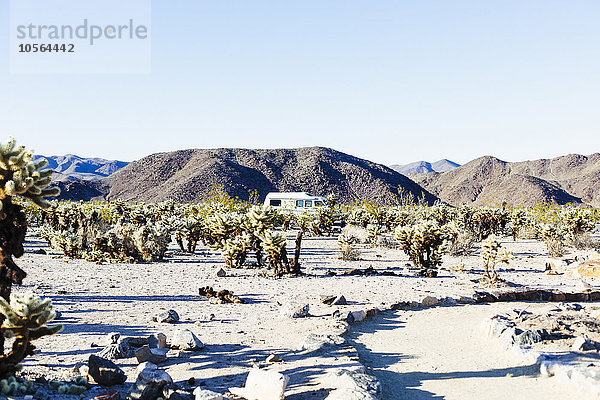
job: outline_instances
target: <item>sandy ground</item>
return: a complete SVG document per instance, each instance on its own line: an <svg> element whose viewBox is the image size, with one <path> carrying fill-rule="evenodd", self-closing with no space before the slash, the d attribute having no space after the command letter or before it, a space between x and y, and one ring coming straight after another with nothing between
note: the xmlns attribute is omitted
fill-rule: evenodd
<svg viewBox="0 0 600 400"><path fill-rule="evenodd" d="M203 351L172 356L164 366L177 382L183 383L193 376L208 389L224 393L229 387L241 386L249 369L271 354L278 354L285 362L270 367L291 375L289 399L323 399L328 389L319 382L328 369L340 367L353 362L343 356L326 359L313 355L300 354L294 350L308 332L327 330L331 313L336 309L351 311L374 307L384 308L399 301L420 300L427 295L460 297L472 295L475 286L473 280L482 277L477 254L464 258L465 272L455 273L441 269L438 279L416 278L405 254L397 249L363 247L361 261L340 261L336 238L307 238L304 242L301 260L306 277L273 279L254 269L230 269L226 277L217 278L216 273L225 264L219 254L203 249L203 254L173 256L160 263L99 265L81 260L68 260L49 249L44 242L30 234L26 247L26 254L16 262L29 274L24 285L14 291L32 290L52 299L65 327L63 333L37 341L38 353L25 361L26 368L49 374L86 362L89 355L100 351L107 333L118 332L125 336L144 336L163 331L169 338L177 328L191 329L207 346ZM425 320L414 325L404 319L409 314L387 315L356 327L356 340L369 364L382 373L387 390L397 394L410 377L412 388L421 382L434 393L447 382L474 382L462 388L464 394L476 389L477 376L496 375L496 380L512 383L536 379L525 376L517 378L499 378L509 372L519 376L524 369L503 359L502 352L494 350L487 344L465 338L482 307L462 307L445 307L416 313L410 318ZM581 280L544 274L545 246L534 241L512 241L507 238L504 245L516 255L508 270L500 268L501 276L517 285L575 290L581 286ZM484 364L461 362L437 366L441 358L433 354L421 355L423 366L410 376L394 368L420 354L417 348L427 336L433 344L436 335L449 334L438 343L457 343L444 349L445 359L455 357L466 358L468 353L479 359L480 351L487 352ZM212 285L216 290L228 289L246 300L246 304L213 304L198 295L198 287ZM394 272L400 276L325 276L328 269L338 273L368 266ZM281 306L291 302L310 304L310 317L301 319L280 317ZM175 309L182 319L175 325L151 322L157 311ZM350 301L348 306L332 307L320 303L320 296L327 294L343 295ZM135 358L118 361L133 382ZM445 257L444 268L459 264L460 259ZM502 399L503 383L492 386ZM45 249L49 255L33 254L39 248ZM291 253L294 233L290 232L288 238ZM380 361L375 360L368 354L381 354ZM462 393L458 384L453 393ZM389 347L378 349L377 342ZM466 396L453 398L482 398ZM206 317L215 314L213 321Z"/></svg>
<svg viewBox="0 0 600 400"><path fill-rule="evenodd" d="M449 400L484 399L491 400L510 399L517 400L590 398L578 392L576 387L561 384L553 378L539 377L539 365L530 365L512 353L501 348L497 340L486 337L481 330L481 322L492 314L506 312L518 307L532 309L547 307L544 303L494 303L496 304L432 308L416 311L402 311L385 313L355 327L349 337L358 350L361 359L381 381L385 400L421 400L444 399Z"/></svg>

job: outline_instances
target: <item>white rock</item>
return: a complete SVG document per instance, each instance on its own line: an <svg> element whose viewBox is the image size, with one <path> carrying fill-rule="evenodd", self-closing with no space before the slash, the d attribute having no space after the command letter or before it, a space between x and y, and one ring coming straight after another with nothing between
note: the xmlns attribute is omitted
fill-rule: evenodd
<svg viewBox="0 0 600 400"><path fill-rule="evenodd" d="M244 388L230 388L229 391L234 394L245 398L248 400L280 400L284 399L284 393L289 381L289 377L278 372L262 370L254 367L249 373Z"/></svg>
<svg viewBox="0 0 600 400"><path fill-rule="evenodd" d="M363 310L358 310L360 311L355 311L351 312L352 315L354 319L354 322L359 322L365 319L366 317L366 312Z"/></svg>
<svg viewBox="0 0 600 400"><path fill-rule="evenodd" d="M283 307L281 312L281 316L287 318L303 318L308 316L309 310L309 304L302 304L290 303Z"/></svg>
<svg viewBox="0 0 600 400"><path fill-rule="evenodd" d="M438 299L434 297L430 296L426 296L422 301L421 304L425 307L430 307L434 306L438 304Z"/></svg>
<svg viewBox="0 0 600 400"><path fill-rule="evenodd" d="M195 400L223 400L223 396L221 394L208 390L200 388L202 387L198 387L193 391L194 397L195 395Z"/></svg>
<svg viewBox="0 0 600 400"><path fill-rule="evenodd" d="M174 332L171 342L171 347L181 350L198 350L204 348L204 344L189 330L185 329L180 329Z"/></svg>

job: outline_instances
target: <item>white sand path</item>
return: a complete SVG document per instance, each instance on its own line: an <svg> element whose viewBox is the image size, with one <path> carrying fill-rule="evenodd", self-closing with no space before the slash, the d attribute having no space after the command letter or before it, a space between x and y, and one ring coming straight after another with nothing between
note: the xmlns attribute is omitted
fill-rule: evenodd
<svg viewBox="0 0 600 400"><path fill-rule="evenodd" d="M482 399L489 400L580 399L589 398L577 392L573 386L560 384L556 379L539 376L539 366L525 363L509 351L503 350L496 341L483 335L481 325L482 320L496 312L525 307L547 307L547 304L499 303L488 305L475 305L451 307L440 307L415 311L388 312L354 327L349 337L358 350L361 359L382 382L384 400L427 400L439 399L454 400Z"/></svg>

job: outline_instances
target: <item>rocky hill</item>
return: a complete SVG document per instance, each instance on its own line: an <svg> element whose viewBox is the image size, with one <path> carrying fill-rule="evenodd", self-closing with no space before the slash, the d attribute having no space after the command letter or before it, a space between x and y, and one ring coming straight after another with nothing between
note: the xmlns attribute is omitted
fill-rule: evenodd
<svg viewBox="0 0 600 400"><path fill-rule="evenodd" d="M154 154L133 162L105 179L110 189L106 197L110 200L143 201L159 201L169 199L180 201L198 201L216 186L222 185L229 194L247 200L251 191L256 190L262 200L269 191L305 191L318 195L336 194L342 202L352 202L362 200L372 200L382 204L395 202L399 188L418 197L423 194L429 203L437 199L408 178L385 166L322 147L262 150L236 149L194 149Z"/></svg>
<svg viewBox="0 0 600 400"><path fill-rule="evenodd" d="M490 156L481 157L453 170L442 173L412 174L411 178L442 200L455 205L464 203L477 205L506 203L521 205L534 205L541 202L560 204L572 203L577 204L585 203L596 207L600 207L600 154L593 154L589 156L571 155L555 158L509 163Z"/></svg>
<svg viewBox="0 0 600 400"><path fill-rule="evenodd" d="M407 174L420 173L441 172L445 172L451 170L460 166L461 165L447 159L443 159L436 162L432 163L425 161L419 161L407 164L401 165L391 165L390 167L400 173L405 175Z"/></svg>

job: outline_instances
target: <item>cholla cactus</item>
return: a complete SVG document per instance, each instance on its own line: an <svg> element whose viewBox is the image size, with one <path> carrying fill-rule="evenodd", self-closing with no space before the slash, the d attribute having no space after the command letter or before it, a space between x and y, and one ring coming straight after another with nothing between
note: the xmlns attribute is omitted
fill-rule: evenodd
<svg viewBox="0 0 600 400"><path fill-rule="evenodd" d="M5 143L0 143L0 199L4 199L11 196L20 195L29 199L42 208L47 208L50 204L43 198L49 196L57 196L60 192L58 188L50 188L52 169L42 170L47 164L47 160L43 159L36 162L33 161L33 150L27 149L23 146L16 146L16 142L12 137Z"/></svg>
<svg viewBox="0 0 600 400"><path fill-rule="evenodd" d="M338 236L337 242L340 247L341 253L341 260L352 261L360 259L360 251L353 246L357 243L357 239L353 236L348 234L343 233Z"/></svg>
<svg viewBox="0 0 600 400"><path fill-rule="evenodd" d="M274 275L279 276L286 272L290 272L286 248L286 239L280 234L267 229L260 237L263 247L266 253L270 265L273 270Z"/></svg>
<svg viewBox="0 0 600 400"><path fill-rule="evenodd" d="M239 267L243 266L247 257L248 253L251 249L251 237L248 233L244 233L226 241L221 253L225 259L227 267Z"/></svg>
<svg viewBox="0 0 600 400"><path fill-rule="evenodd" d="M3 337L14 337L12 349L7 355L0 355L0 377L7 377L13 375L19 368L19 363L27 356L33 354L35 348L30 342L41 337L54 334L58 332L62 329L61 325L50 327L45 326L56 317L50 299L42 299L31 292L21 294L11 294L10 299L10 303L0 297L0 313L4 316L5 320L0 327Z"/></svg>
<svg viewBox="0 0 600 400"><path fill-rule="evenodd" d="M485 277L491 285L498 280L498 275L496 269L496 265L501 263L508 264L511 257L511 253L502 248L501 244L497 240L495 235L490 235L487 239L482 242L482 251L481 256L483 260Z"/></svg>
<svg viewBox="0 0 600 400"><path fill-rule="evenodd" d="M441 255L444 249L444 244L446 237L445 233L441 230L437 223L432 221L426 221L409 227L398 227L395 231L395 237L404 251L416 267L424 269L435 267L441 264Z"/></svg>
<svg viewBox="0 0 600 400"><path fill-rule="evenodd" d="M378 240L382 234L384 229L380 226L382 225L375 224L369 224L367 227L368 239L369 243L374 247L378 246L377 245Z"/></svg>

